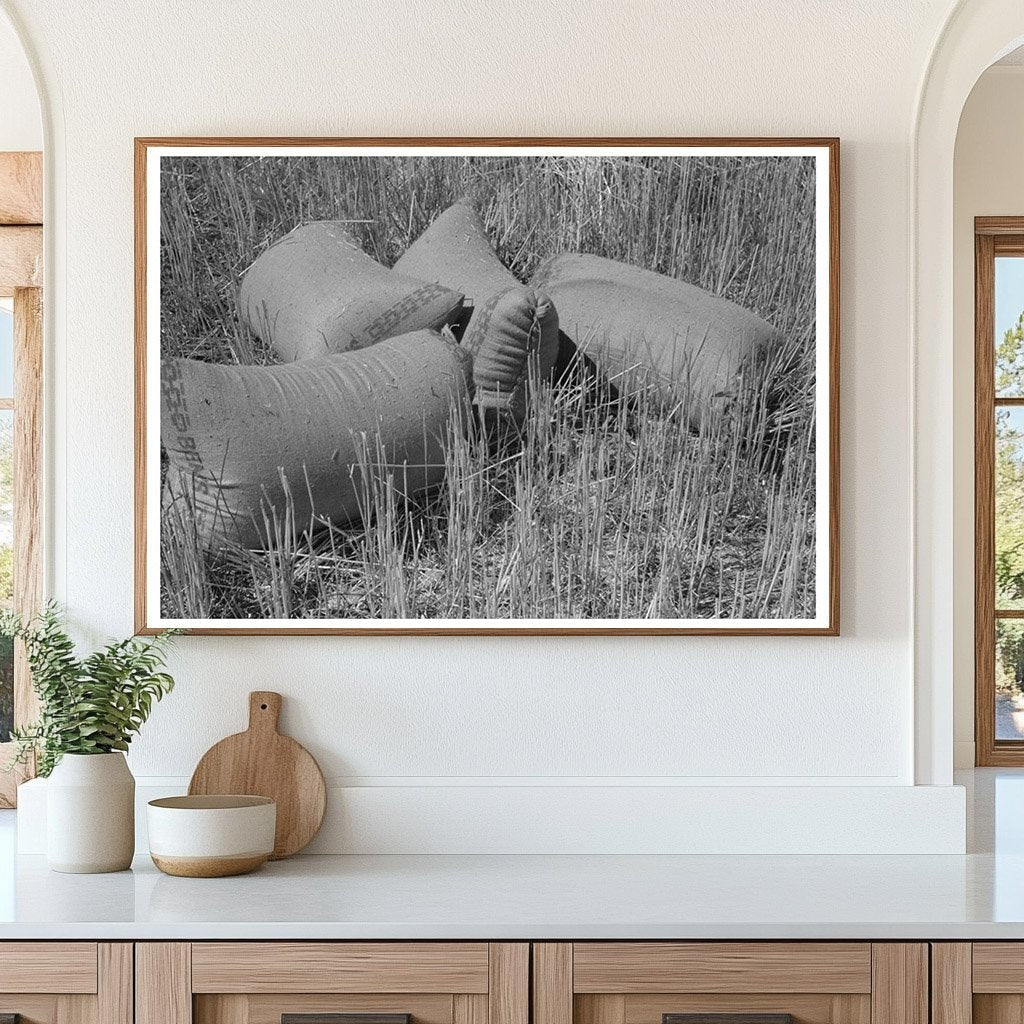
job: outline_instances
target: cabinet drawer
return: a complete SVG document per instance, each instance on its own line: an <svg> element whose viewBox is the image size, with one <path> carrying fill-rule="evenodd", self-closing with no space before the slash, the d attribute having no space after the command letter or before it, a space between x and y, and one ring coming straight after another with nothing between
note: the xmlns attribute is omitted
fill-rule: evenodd
<svg viewBox="0 0 1024 1024"><path fill-rule="evenodd" d="M983 994L1024 994L1024 943L992 942L974 944L971 960L973 973L972 988L974 993Z"/></svg>
<svg viewBox="0 0 1024 1024"><path fill-rule="evenodd" d="M97 944L86 942L0 942L0 993L40 993L91 994L97 992L98 973Z"/></svg>
<svg viewBox="0 0 1024 1024"><path fill-rule="evenodd" d="M573 984L575 993L656 993L660 992L715 993L871 993L871 947L868 943L576 943L573 952Z"/></svg>
<svg viewBox="0 0 1024 1024"><path fill-rule="evenodd" d="M585 943L539 943L534 946L533 988L534 1024L928 1024L928 949L923 943L881 944L850 942L591 942Z"/></svg>
<svg viewBox="0 0 1024 1024"><path fill-rule="evenodd" d="M433 993L484 993L488 992L489 952L487 943L195 943L192 947L192 985L194 993L349 993L372 992Z"/></svg>
<svg viewBox="0 0 1024 1024"><path fill-rule="evenodd" d="M937 943L932 945L932 964L934 1000L934 1024L1007 1024L1024 1020L1024 943L1008 942L980 942L976 943Z"/></svg>
<svg viewBox="0 0 1024 1024"><path fill-rule="evenodd" d="M132 1024L132 945L127 943L53 942L0 942L0 1018L17 1015L23 1024Z"/></svg>
<svg viewBox="0 0 1024 1024"><path fill-rule="evenodd" d="M136 948L137 1024L406 1024L529 1024L529 945L522 943L440 942L204 942L200 943L140 943Z"/></svg>

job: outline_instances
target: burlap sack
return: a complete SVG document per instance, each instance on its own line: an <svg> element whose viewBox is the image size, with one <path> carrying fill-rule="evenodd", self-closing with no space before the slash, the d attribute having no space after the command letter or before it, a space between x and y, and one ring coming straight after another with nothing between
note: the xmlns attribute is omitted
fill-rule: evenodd
<svg viewBox="0 0 1024 1024"><path fill-rule="evenodd" d="M520 283L499 260L486 233L482 220L471 200L463 198L440 214L394 265L394 270L410 277L438 283L463 294L479 310L497 293Z"/></svg>
<svg viewBox="0 0 1024 1024"><path fill-rule="evenodd" d="M548 294L556 306L561 327L627 397L646 392L665 404L681 407L695 426L708 411L721 407L737 395L741 372L761 346L779 345L782 336L765 321L737 305L679 280L596 256L567 253L544 262L530 283Z"/></svg>
<svg viewBox="0 0 1024 1024"><path fill-rule="evenodd" d="M323 221L299 226L262 253L244 274L239 293L239 316L256 335L268 343L283 362L365 348L382 340L421 329L435 329L460 322L463 314L462 295L430 280L417 280L384 268L363 252L342 223Z"/></svg>
<svg viewBox="0 0 1024 1024"><path fill-rule="evenodd" d="M495 295L521 283L499 260L492 246L479 213L470 199L463 198L441 213L396 263L394 269L408 275L435 282L462 293L477 311L484 309ZM563 332L559 338L557 357L551 371L551 377L558 385L583 390L597 405L610 406L617 398L615 388L601 379L593 362L579 353L573 340ZM471 325L477 313L472 311L469 321ZM486 376L482 386L487 389Z"/></svg>
<svg viewBox="0 0 1024 1024"><path fill-rule="evenodd" d="M200 536L209 550L232 545L259 549L268 546L268 524L283 525L290 495L295 534L303 534L317 524L314 517L340 524L360 518L359 464L364 436L371 454L380 448L393 471L396 487L410 495L429 489L444 478L444 441L452 414L469 414L471 362L464 349L435 333L422 331L383 341L365 350L269 367L216 365L184 359L166 360L162 369L161 439L169 458L165 500L194 501Z"/></svg>
<svg viewBox="0 0 1024 1024"><path fill-rule="evenodd" d="M519 423L526 413L528 382L531 364L539 379L549 379L559 355L559 321L554 306L543 293L518 285L493 295L485 305L474 313L462 342L473 357L474 399L478 407L508 414Z"/></svg>

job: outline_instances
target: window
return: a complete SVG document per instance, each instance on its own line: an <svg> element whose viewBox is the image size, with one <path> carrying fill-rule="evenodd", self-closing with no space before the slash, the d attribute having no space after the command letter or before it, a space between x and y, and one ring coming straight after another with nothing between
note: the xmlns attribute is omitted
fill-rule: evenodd
<svg viewBox="0 0 1024 1024"><path fill-rule="evenodd" d="M14 483L14 418L13 377L14 317L12 300L0 300L0 607L9 608L13 606ZM0 638L0 743L8 742L14 723L14 654L13 643L5 638Z"/></svg>
<svg viewBox="0 0 1024 1024"><path fill-rule="evenodd" d="M39 153L0 152L0 607L12 607L27 618L40 608L42 589L41 520L42 268L42 159ZM36 718L36 706L22 649L0 639L0 766L7 766L15 751L9 741L11 728ZM0 772L0 807L14 805L17 781L29 772Z"/></svg>
<svg viewBox="0 0 1024 1024"><path fill-rule="evenodd" d="M42 358L42 292L34 287L12 289L13 299L0 298L0 606L13 607L24 616L33 615L41 604L42 573L40 516L41 502L41 380ZM9 642L0 640L0 758L5 767L14 753L9 743L11 727L35 717L35 704L23 653ZM17 776L0 772L0 806L13 805Z"/></svg>
<svg viewBox="0 0 1024 1024"><path fill-rule="evenodd" d="M975 441L976 475L976 760L979 765L1024 765L1024 218L977 218L976 223L976 413Z"/></svg>

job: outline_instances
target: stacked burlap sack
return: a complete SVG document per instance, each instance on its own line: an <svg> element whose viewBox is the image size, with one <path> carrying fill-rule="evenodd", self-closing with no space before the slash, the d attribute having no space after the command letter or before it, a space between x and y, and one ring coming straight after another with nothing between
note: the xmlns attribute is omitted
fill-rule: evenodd
<svg viewBox="0 0 1024 1024"><path fill-rule="evenodd" d="M366 490L362 474L376 467L392 475L398 492L413 497L443 482L446 444L455 425L494 419L519 426L527 413L530 382L589 388L602 396L652 396L696 425L724 399L734 395L740 375L758 352L779 342L777 331L748 311L683 282L596 256L569 254L552 257L525 286L496 257L476 208L462 200L440 215L389 271L365 254L342 223L320 222L300 226L269 247L248 269L240 286L238 316L282 361L276 366L225 366L185 359L163 360L161 438L167 454L164 502L188 502L204 549L263 548L326 524L343 525L363 518Z"/></svg>

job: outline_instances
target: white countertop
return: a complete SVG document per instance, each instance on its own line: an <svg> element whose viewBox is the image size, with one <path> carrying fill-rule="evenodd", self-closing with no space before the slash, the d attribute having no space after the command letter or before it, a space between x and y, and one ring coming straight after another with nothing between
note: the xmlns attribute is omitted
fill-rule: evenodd
<svg viewBox="0 0 1024 1024"><path fill-rule="evenodd" d="M54 875L39 856L20 859L12 893L0 900L0 938L226 939L469 939L648 938L655 939L764 938L1024 938L1024 856L940 856L849 857L445 856L303 857L268 865L256 874L233 879L195 880L167 877L140 859L133 871L101 876Z"/></svg>
<svg viewBox="0 0 1024 1024"><path fill-rule="evenodd" d="M232 879L190 880L161 875L147 859L138 858L132 871L106 875L61 875L49 871L42 856L13 857L13 815L0 813L0 938L187 939L815 939L1024 939L1024 773L974 773L970 780L972 854L963 856L310 856L269 864L255 874Z"/></svg>

